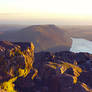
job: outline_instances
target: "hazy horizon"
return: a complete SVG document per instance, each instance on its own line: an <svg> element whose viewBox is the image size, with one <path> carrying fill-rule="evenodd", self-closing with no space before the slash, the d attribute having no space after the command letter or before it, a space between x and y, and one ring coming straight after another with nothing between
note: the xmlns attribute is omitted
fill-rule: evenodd
<svg viewBox="0 0 92 92"><path fill-rule="evenodd" d="M43 24L48 24L65 25L91 25L92 23L92 4L91 6L92 0L3 0L1 1L0 2L0 24L28 24L32 25Z"/></svg>

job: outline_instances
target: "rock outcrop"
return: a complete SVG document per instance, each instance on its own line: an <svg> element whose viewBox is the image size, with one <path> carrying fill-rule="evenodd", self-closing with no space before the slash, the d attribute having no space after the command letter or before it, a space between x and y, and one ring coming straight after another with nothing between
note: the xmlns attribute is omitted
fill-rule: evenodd
<svg viewBox="0 0 92 92"><path fill-rule="evenodd" d="M16 80L14 84L15 84L15 89L19 92L53 92L92 92L91 90L92 86L92 55L88 53L75 53L67 51L62 51L64 52L49 53L51 52L43 52L35 53L33 67L35 67L38 71L38 73L36 77L32 81L31 77L34 72L32 71L30 71L30 72L25 78L21 77ZM9 57L9 55L8 51L15 46L18 46L14 44L10 44L10 42L5 42L3 46L2 44L0 47L0 83L4 83L2 82L7 81L12 78L12 75L11 75L5 72L7 71L8 72L11 68L12 65L15 71L16 70L20 67L23 68L25 67L24 61L25 61L23 57L21 56L16 56L16 58L13 58ZM48 62L51 62L59 64L62 62L60 61L71 63L69 64L73 64L75 61L79 64L77 66L81 68L82 69L82 73L80 73L80 76L79 76L76 84L73 83L73 78L70 76L73 76L73 70L71 68L64 72L66 73L62 74L61 75L59 68L55 69L51 68L47 66ZM88 88L84 89L86 88L82 87L82 83L86 84ZM90 90L90 91L87 90L91 89ZM26 46L25 49L27 48ZM17 76L17 73L16 74Z"/></svg>

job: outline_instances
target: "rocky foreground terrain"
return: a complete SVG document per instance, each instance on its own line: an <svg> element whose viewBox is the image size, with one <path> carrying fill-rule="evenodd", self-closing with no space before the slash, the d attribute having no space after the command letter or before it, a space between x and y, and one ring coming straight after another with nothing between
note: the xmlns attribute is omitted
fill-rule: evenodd
<svg viewBox="0 0 92 92"><path fill-rule="evenodd" d="M38 72L36 76L32 80L32 74L33 76L34 72L35 71L31 70L30 71L26 77L21 76L17 78L14 82L14 89L17 91L9 91L12 92L92 92L92 59L92 55L87 53L73 53L68 51L65 51L61 52L52 53L48 52L43 52L35 53L34 56L33 66ZM18 76L18 72L17 72L19 68L20 68L24 69L25 65L25 59L22 55L18 55L10 57L9 54L10 49L11 49L18 45L19 44L15 44L5 41L4 40L3 44L0 44L0 85L4 84L3 83L8 81L14 77ZM75 67L75 71L76 71L77 68L83 70L80 72L76 72L74 74L74 68L71 67L67 69L67 68L69 64ZM62 61L68 65L66 66L62 69L62 66L58 67L61 62ZM23 46L21 46L21 51L26 50L28 45L23 44ZM74 84L74 80L72 76L75 76L76 74L78 75L77 78L76 82ZM2 89L4 89L4 87L3 87L0 88L1 89L0 92L10 92ZM49 62L52 62L54 65L51 67L49 66ZM61 72L65 70L65 69L67 70L63 73ZM56 68L55 65L57 64L58 64Z"/></svg>

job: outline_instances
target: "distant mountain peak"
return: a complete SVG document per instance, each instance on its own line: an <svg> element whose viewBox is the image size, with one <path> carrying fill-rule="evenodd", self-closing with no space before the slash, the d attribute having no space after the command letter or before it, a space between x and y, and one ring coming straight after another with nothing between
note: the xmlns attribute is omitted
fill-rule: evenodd
<svg viewBox="0 0 92 92"><path fill-rule="evenodd" d="M54 50L56 50L54 49L61 46L62 50L66 50L65 46L66 47L69 47L70 45L70 40L68 34L66 34L66 32L58 27L58 26L51 24L48 25L33 25L25 28L19 31L13 32L7 32L4 34L0 36L0 40L8 40L14 42L33 42L37 51L48 50L52 48L54 48L53 52Z"/></svg>
<svg viewBox="0 0 92 92"><path fill-rule="evenodd" d="M41 28L45 29L49 28L47 29L53 29L54 30L58 28L59 29L56 25L52 24L48 24L44 25L32 25L27 27L21 30L33 29L35 30L36 28L37 30Z"/></svg>

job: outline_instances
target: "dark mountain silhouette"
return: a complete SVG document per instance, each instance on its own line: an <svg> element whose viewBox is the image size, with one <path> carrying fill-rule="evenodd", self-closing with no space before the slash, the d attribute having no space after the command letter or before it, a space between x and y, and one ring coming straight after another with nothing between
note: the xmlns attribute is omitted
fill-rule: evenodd
<svg viewBox="0 0 92 92"><path fill-rule="evenodd" d="M47 50L52 49L52 48L54 49L50 51L57 51L57 47L63 48L59 50L67 50L67 46L69 48L71 45L71 41L69 35L67 33L56 26L54 25L32 25L34 26L30 26L23 29L19 31L10 32L6 32L6 33L0 35L0 40L8 40L14 42L31 42L31 40L34 44L36 49L36 51Z"/></svg>

